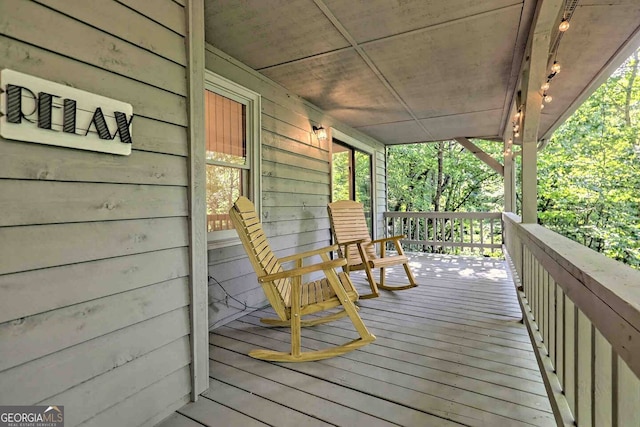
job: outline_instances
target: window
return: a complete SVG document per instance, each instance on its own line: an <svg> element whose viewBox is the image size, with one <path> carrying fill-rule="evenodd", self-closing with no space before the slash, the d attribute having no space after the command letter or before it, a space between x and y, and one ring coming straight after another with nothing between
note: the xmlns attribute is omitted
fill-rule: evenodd
<svg viewBox="0 0 640 427"><path fill-rule="evenodd" d="M206 187L207 227L209 247L224 246L237 243L237 235L230 220L228 211L239 196L245 196L252 200L259 212L260 202L260 99L259 95L217 75L207 72L205 82L205 124L206 146Z"/></svg>

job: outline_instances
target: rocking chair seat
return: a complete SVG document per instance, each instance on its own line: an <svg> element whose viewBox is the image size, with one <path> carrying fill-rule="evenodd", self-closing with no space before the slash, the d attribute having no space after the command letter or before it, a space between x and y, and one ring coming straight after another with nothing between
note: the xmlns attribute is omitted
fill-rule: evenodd
<svg viewBox="0 0 640 427"><path fill-rule="evenodd" d="M404 255L398 255L394 256L387 256L383 258L377 258L368 260L369 264L372 268L383 268L403 264L408 262L408 257Z"/></svg>

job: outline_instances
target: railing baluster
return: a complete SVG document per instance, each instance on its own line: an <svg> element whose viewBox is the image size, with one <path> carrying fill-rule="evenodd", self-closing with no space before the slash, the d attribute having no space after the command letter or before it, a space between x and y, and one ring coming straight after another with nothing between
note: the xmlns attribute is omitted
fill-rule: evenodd
<svg viewBox="0 0 640 427"><path fill-rule="evenodd" d="M549 311L550 313L549 304L549 273L543 269L543 302L542 300L543 308L543 317L544 321L543 328L543 343L544 341L547 357L549 354L549 330L550 324Z"/></svg>
<svg viewBox="0 0 640 427"><path fill-rule="evenodd" d="M542 298L541 302L542 314L542 332L543 340L548 356L549 346L548 342L549 338L549 334L548 330L549 326L549 308L548 304L549 300L549 273L541 267L542 279Z"/></svg>
<svg viewBox="0 0 640 427"><path fill-rule="evenodd" d="M565 345L564 371L565 375L565 384L564 389L567 402L572 413L575 418L576 410L576 383L575 379L576 373L576 325L576 309L574 304L565 294L564 298L565 308L565 327L564 331Z"/></svg>
<svg viewBox="0 0 640 427"><path fill-rule="evenodd" d="M593 400L598 403L594 407L593 412L594 426L611 426L613 422L612 406L613 400L613 396L612 383L613 385L612 369L613 351L611 346L601 333L595 329L594 341L595 347L594 374L594 395Z"/></svg>
<svg viewBox="0 0 640 427"><path fill-rule="evenodd" d="M640 425L640 412L637 407L640 403L640 381L626 363L619 357L617 359L618 363L617 368L618 377L617 400L617 427L636 426Z"/></svg>
<svg viewBox="0 0 640 427"><path fill-rule="evenodd" d="M556 314L557 310L556 305L556 284L552 277L548 274L548 298L547 302L548 310L547 316L548 322L548 334L547 345L549 357L555 370L556 368L556 324Z"/></svg>
<svg viewBox="0 0 640 427"><path fill-rule="evenodd" d="M557 326L556 331L556 353L555 364L554 364L559 381L563 389L566 389L565 384L565 378L564 374L565 370L565 338L564 334L565 328L565 314L564 293L561 287L558 285L556 292L556 322Z"/></svg>
<svg viewBox="0 0 640 427"><path fill-rule="evenodd" d="M484 243L484 227L483 220L481 217L479 220L480 240L480 251L481 255L484 251L484 247L483 249Z"/></svg>
<svg viewBox="0 0 640 427"><path fill-rule="evenodd" d="M591 409L593 405L592 397L593 383L592 379L593 373L593 359L595 355L593 339L593 328L591 323L584 313L578 310L577 322L578 326L577 345L577 372L576 376L577 384L577 393L576 398L577 402L576 421L579 426L591 427L593 424Z"/></svg>
<svg viewBox="0 0 640 427"><path fill-rule="evenodd" d="M490 243L493 248L494 242L494 225L495 219L491 219L489 223L490 225Z"/></svg>
<svg viewBox="0 0 640 427"><path fill-rule="evenodd" d="M526 247L522 247L522 262L521 285L522 283L524 293L528 303L528 307L530 308L530 300L529 302L530 297L529 286L530 281L529 276L528 261L529 261L528 257L528 253Z"/></svg>
<svg viewBox="0 0 640 427"><path fill-rule="evenodd" d="M537 302L536 300L538 287L537 286L537 263L533 254L530 250L529 252L531 268L531 281L530 279L531 287L532 311L532 315L535 321L538 317L537 308Z"/></svg>

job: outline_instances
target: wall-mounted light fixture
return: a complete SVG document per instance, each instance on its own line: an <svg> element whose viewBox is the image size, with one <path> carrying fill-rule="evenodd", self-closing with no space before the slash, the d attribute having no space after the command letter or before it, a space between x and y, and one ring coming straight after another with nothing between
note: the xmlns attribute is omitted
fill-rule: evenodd
<svg viewBox="0 0 640 427"><path fill-rule="evenodd" d="M321 125L317 127L315 126L312 127L314 133L317 137L319 142L323 142L327 140L327 133L326 129L322 126Z"/></svg>

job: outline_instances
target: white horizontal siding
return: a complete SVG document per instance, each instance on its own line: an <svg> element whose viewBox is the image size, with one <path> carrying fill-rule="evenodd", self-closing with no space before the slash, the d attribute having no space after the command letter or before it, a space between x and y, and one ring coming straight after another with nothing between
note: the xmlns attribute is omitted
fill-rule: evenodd
<svg viewBox="0 0 640 427"><path fill-rule="evenodd" d="M0 139L0 290L0 404L65 404L66 425L153 425L188 400L191 384L188 199L187 84L186 23L184 5L172 0L135 1L40 0L31 2L15 2L1 6L0 66L132 104L134 110L132 154L126 157Z"/></svg>

